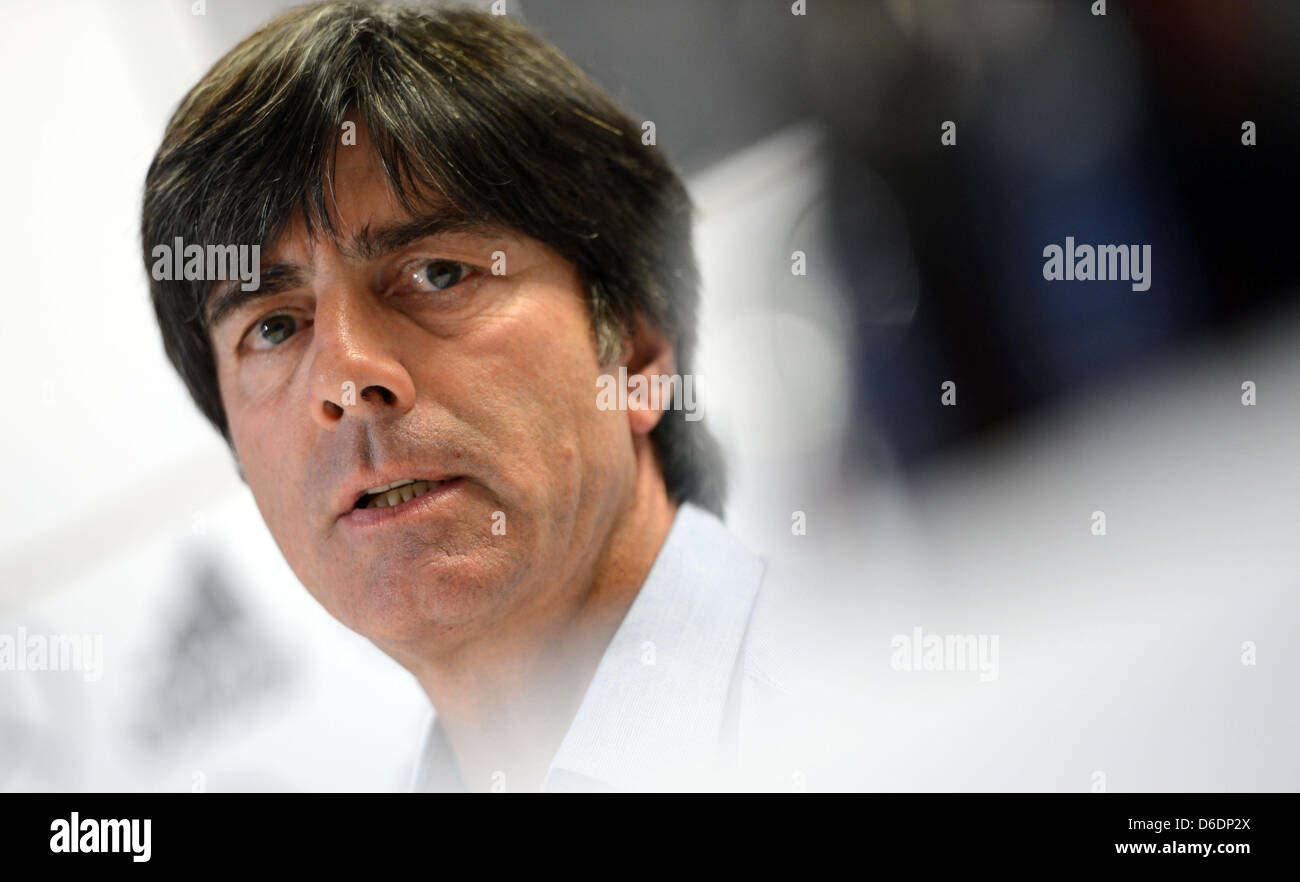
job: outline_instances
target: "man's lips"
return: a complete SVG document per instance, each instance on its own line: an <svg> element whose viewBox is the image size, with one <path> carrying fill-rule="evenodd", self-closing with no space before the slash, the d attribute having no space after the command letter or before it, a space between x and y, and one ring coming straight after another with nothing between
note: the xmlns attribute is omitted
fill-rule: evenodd
<svg viewBox="0 0 1300 882"><path fill-rule="evenodd" d="M366 527L416 518L443 505L448 497L454 497L466 484L465 478L457 476L429 483L429 487L423 494L406 499L402 499L395 504L383 506L355 507L344 513L338 518L338 522L349 527Z"/></svg>
<svg viewBox="0 0 1300 882"><path fill-rule="evenodd" d="M359 474L341 489L335 501L336 519L349 516L355 511L375 511L399 507L418 498L417 492L426 495L458 477L432 470L423 474L419 466L387 468L383 473L371 472Z"/></svg>

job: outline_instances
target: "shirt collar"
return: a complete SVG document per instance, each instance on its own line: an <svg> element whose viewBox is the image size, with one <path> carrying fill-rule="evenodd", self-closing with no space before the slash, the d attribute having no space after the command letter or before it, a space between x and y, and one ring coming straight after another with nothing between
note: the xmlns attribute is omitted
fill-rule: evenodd
<svg viewBox="0 0 1300 882"><path fill-rule="evenodd" d="M542 790L707 790L721 762L730 696L750 615L763 572L763 562L743 547L714 515L690 503L683 503L644 583L607 648L546 777ZM460 789L454 758L436 719L430 726L417 771L416 790Z"/></svg>

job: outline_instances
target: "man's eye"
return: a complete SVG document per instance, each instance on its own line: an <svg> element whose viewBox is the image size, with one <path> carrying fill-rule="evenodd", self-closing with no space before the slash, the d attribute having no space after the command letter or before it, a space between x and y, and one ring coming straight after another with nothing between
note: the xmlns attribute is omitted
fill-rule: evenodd
<svg viewBox="0 0 1300 882"><path fill-rule="evenodd" d="M467 274L466 265L457 261L447 260L431 260L420 265L414 274L414 280L421 290L441 291L452 287L462 281Z"/></svg>
<svg viewBox="0 0 1300 882"><path fill-rule="evenodd" d="M250 348L257 349L269 349L282 343L298 330L298 321L291 315L275 315L260 321L255 327L250 337Z"/></svg>

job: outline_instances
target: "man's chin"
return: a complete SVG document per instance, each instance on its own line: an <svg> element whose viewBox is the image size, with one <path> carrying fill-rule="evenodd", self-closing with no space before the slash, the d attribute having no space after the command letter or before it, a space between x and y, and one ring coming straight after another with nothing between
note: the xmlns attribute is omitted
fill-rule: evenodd
<svg viewBox="0 0 1300 882"><path fill-rule="evenodd" d="M383 566L356 575L354 580L336 587L333 602L326 605L344 625L377 643L398 643L430 639L482 622L498 609L509 595L511 586L527 568L503 566L507 561L444 557L417 567Z"/></svg>

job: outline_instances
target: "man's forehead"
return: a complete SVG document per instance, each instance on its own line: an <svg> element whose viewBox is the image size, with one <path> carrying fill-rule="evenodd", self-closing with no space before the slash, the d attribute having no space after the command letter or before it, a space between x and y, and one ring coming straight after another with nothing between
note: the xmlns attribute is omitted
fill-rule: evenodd
<svg viewBox="0 0 1300 882"><path fill-rule="evenodd" d="M278 235L261 246L268 259L289 262L291 254L299 259L312 257L319 247L342 247L368 229L414 219L412 214L403 207L368 140L363 143L359 138L357 146L342 147L323 183L326 218L309 220L303 211L294 212ZM448 208L450 203L438 194L425 194L419 203L431 212Z"/></svg>
<svg viewBox="0 0 1300 882"><path fill-rule="evenodd" d="M394 202L365 211L342 204L343 211L330 215L330 230L317 223L309 223L301 212L296 213L280 234L261 248L267 263L310 264L321 248L337 250L350 260L363 261L381 257L422 238L454 234L470 234L504 236L512 234L505 226L479 214L463 210L443 197L430 197L416 205L414 213Z"/></svg>
<svg viewBox="0 0 1300 882"><path fill-rule="evenodd" d="M415 212L404 207L390 181L362 114L354 106L346 112L334 139L331 161L327 164L321 186L324 196L325 223L313 216L310 220L303 211L295 211L272 241L261 243L262 252L270 262L309 262L319 248L345 248L368 230L410 221L427 214L450 215L452 208L441 192L426 191L409 194Z"/></svg>
<svg viewBox="0 0 1300 882"><path fill-rule="evenodd" d="M355 120L347 119L335 145L333 161L328 167L323 185L330 220L343 240L366 225L399 219L405 212L363 123L357 123L355 143L348 137L347 124ZM421 204L444 201L438 193L419 194Z"/></svg>

